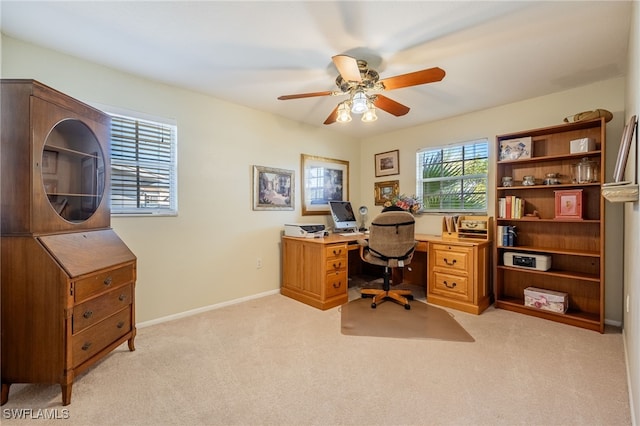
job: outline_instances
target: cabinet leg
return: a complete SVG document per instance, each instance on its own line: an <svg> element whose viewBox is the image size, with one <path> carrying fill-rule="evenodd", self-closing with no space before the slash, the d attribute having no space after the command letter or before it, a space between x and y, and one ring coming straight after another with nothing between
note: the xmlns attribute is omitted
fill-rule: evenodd
<svg viewBox="0 0 640 426"><path fill-rule="evenodd" d="M71 400L72 387L72 383L68 383L70 384L61 384L63 406L66 406L70 404Z"/></svg>
<svg viewBox="0 0 640 426"><path fill-rule="evenodd" d="M134 343L135 335L128 339L128 347L130 351L135 351L135 345Z"/></svg>
<svg viewBox="0 0 640 426"><path fill-rule="evenodd" d="M10 383L2 383L1 386L1 390L0 405L2 405L6 404L8 400L9 390L9 389L11 385Z"/></svg>

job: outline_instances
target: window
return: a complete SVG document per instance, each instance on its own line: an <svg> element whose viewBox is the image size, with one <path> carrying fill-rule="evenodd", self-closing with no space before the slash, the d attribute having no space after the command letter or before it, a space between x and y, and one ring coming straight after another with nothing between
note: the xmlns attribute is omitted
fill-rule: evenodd
<svg viewBox="0 0 640 426"><path fill-rule="evenodd" d="M173 123L154 121L112 114L111 135L111 206L112 214L137 214L177 215L177 126Z"/></svg>
<svg viewBox="0 0 640 426"><path fill-rule="evenodd" d="M485 213L487 209L488 153L488 139L484 139L434 148L427 148L417 152L417 194L423 205L421 212L453 213L457 212L478 213Z"/></svg>

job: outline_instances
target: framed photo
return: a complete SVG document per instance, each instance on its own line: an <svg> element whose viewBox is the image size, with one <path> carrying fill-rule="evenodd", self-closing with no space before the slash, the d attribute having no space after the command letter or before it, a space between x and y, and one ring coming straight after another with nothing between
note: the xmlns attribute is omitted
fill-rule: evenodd
<svg viewBox="0 0 640 426"><path fill-rule="evenodd" d="M383 153L375 154L375 176L377 177L393 175L396 175L400 173L399 168L399 150L395 150L393 151L385 152Z"/></svg>
<svg viewBox="0 0 640 426"><path fill-rule="evenodd" d="M522 137L524 138L510 139L500 141L500 153L499 160L511 161L516 160L528 159L532 157L532 137Z"/></svg>
<svg viewBox="0 0 640 426"><path fill-rule="evenodd" d="M349 201L349 162L347 161L302 154L301 159L302 181L301 190L303 202L302 203L302 215L330 215L328 201Z"/></svg>
<svg viewBox="0 0 640 426"><path fill-rule="evenodd" d="M624 174L628 158L630 148L635 130L637 126L637 116L633 115L630 119L629 123L625 126L622 137L621 143L619 149L613 177L614 182L622 182L624 178Z"/></svg>
<svg viewBox="0 0 640 426"><path fill-rule="evenodd" d="M573 190L569 190L555 191L555 219L583 219L582 214L582 189L577 189Z"/></svg>
<svg viewBox="0 0 640 426"><path fill-rule="evenodd" d="M276 168L253 165L253 210L294 210L294 171Z"/></svg>
<svg viewBox="0 0 640 426"><path fill-rule="evenodd" d="M395 196L399 195L399 180L392 180L394 181L374 182L375 190L374 188L375 196L375 205L384 205L385 202L391 200Z"/></svg>
<svg viewBox="0 0 640 426"><path fill-rule="evenodd" d="M57 162L58 152L44 149L42 154L41 171L44 174L53 174L57 173Z"/></svg>

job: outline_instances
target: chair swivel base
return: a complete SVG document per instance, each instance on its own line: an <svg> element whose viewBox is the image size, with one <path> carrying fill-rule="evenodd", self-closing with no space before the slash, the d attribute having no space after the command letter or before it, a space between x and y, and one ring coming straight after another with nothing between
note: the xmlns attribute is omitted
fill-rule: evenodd
<svg viewBox="0 0 640 426"><path fill-rule="evenodd" d="M411 306L408 300L413 300L413 296L411 290L395 290L373 289L362 289L361 292L362 297L373 297L373 300L371 304L371 308L376 308L378 304L383 302L388 299L392 300L397 303L403 305L406 310L410 310Z"/></svg>

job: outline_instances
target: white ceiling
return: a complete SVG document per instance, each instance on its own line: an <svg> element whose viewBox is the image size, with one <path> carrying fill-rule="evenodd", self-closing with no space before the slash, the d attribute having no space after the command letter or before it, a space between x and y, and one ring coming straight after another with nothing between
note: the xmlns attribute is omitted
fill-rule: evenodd
<svg viewBox="0 0 640 426"><path fill-rule="evenodd" d="M356 119L346 124L334 123L326 127L358 137L379 134L473 111L560 91L625 74L631 7L630 1L490 1L410 1L310 1L255 1L114 1L2 1L0 11L3 34L150 79L200 92L319 127L343 97L320 97L280 101L278 95L334 90L337 72L330 58L339 53L366 60L380 73L381 79L437 66L447 71L441 82L387 91L383 95L412 108L408 114L398 118L379 110L377 122L365 124ZM585 105L587 110L599 105Z"/></svg>

